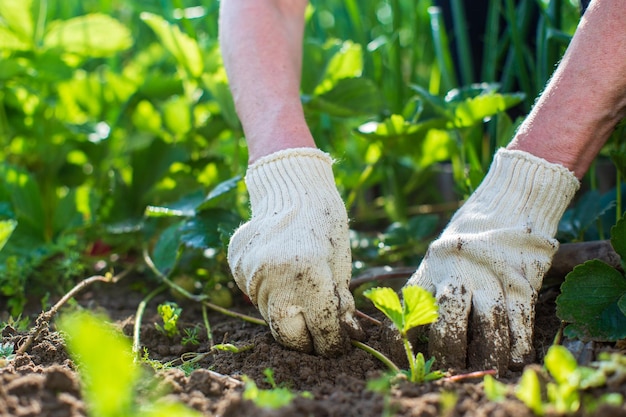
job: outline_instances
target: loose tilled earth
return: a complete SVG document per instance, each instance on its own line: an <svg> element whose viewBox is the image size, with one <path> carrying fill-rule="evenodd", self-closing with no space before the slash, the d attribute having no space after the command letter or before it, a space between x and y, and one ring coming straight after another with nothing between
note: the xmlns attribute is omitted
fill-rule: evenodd
<svg viewBox="0 0 626 417"><path fill-rule="evenodd" d="M267 328L211 312L209 318L215 343L231 343L240 347L253 344L254 348L240 353L218 351L205 357L198 368L188 375L178 368L159 371L160 378L169 386L170 396L209 416L380 416L385 414L385 400L383 395L365 389L367 381L381 375L384 368L380 362L369 354L356 348L339 358L327 359L285 350L273 340ZM86 406L81 397L81 382L57 332L50 331L41 336L27 352L0 370L0 416L86 416ZM521 417L534 415L524 405L513 397L498 403L489 401L484 394L482 378L453 382L444 380L420 385L401 383L391 391L389 407L393 416L510 416ZM141 278L126 278L116 284L99 283L87 288L77 297L80 305L94 311L104 311L130 336L132 332L136 308L147 292L135 291ZM186 352L207 352L211 348L204 331L199 332L200 346L182 346L180 336L169 338L156 330L154 323L160 321L155 308L161 302L172 299L171 294L165 294L150 301L142 322L141 343L148 349L151 358L164 362L174 360ZM309 391L313 398L298 397L289 405L278 410L262 409L242 397L241 376L247 375L263 388L270 388L262 372L267 368L273 369L275 381L298 392ZM559 328L554 302L557 292L554 288L543 292L538 306L535 345L538 352L538 364ZM203 322L200 308L195 303L178 301L183 310L179 323L181 327L189 327ZM381 350L381 327L364 322L368 336L366 343ZM620 408L604 406L593 415L606 417L619 415L626 416L626 405ZM25 337L8 326L2 333L2 341L20 343ZM241 302L234 309L253 315L257 314L252 307ZM513 385L520 379L520 373L505 375L501 380ZM613 390L626 395L626 385ZM461 374L465 370L451 369L450 374ZM602 389L592 393L599 397Z"/></svg>

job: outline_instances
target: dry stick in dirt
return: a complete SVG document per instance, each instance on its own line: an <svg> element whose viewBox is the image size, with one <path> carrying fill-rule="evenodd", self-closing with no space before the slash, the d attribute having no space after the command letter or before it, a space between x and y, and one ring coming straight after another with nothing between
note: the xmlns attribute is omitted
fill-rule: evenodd
<svg viewBox="0 0 626 417"><path fill-rule="evenodd" d="M132 266L119 274L114 276L111 274L97 275L87 278L80 282L74 287L51 308L47 311L40 314L36 320L36 324L35 328L31 329L27 338L23 345L17 350L16 355L24 354L36 339L44 328L48 327L51 320L56 315L60 308L83 289L96 282L116 283L133 270Z"/></svg>

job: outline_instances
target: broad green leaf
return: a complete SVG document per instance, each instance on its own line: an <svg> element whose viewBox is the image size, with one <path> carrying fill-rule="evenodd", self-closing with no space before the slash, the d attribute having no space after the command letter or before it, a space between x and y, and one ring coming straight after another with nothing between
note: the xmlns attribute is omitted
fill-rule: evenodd
<svg viewBox="0 0 626 417"><path fill-rule="evenodd" d="M51 24L44 37L44 46L49 49L59 49L63 52L92 57L106 57L127 49L132 45L133 41L130 30L117 20L104 14L94 13L62 21L56 21Z"/></svg>
<svg viewBox="0 0 626 417"><path fill-rule="evenodd" d="M611 243L615 251L621 258L622 264L626 263L626 212L611 229Z"/></svg>
<svg viewBox="0 0 626 417"><path fill-rule="evenodd" d="M16 34L7 27L0 26L0 50L17 51L31 50L31 45L23 40Z"/></svg>
<svg viewBox="0 0 626 417"><path fill-rule="evenodd" d="M10 219L6 220L0 221L0 252L6 244L16 227L18 223L14 220Z"/></svg>
<svg viewBox="0 0 626 417"><path fill-rule="evenodd" d="M402 287L403 301L403 315L404 319L403 332L405 333L409 330L415 327L431 323L437 320L438 316L438 309L435 298L430 292L423 288L414 285Z"/></svg>
<svg viewBox="0 0 626 417"><path fill-rule="evenodd" d="M135 385L139 380L141 373L139 366L134 362L130 341L102 318L86 312L79 312L62 316L59 322L59 328L64 332L69 352L73 360L78 363L84 386L84 395L93 416L116 416L129 415L133 402Z"/></svg>
<svg viewBox="0 0 626 417"><path fill-rule="evenodd" d="M585 339L600 341L612 341L621 339L626 337L626 317L619 307L620 300L626 293L626 280L621 273L610 266L598 260L591 260L574 268L567 276L561 287L561 293L557 299L557 315L560 319L570 323L566 330L568 334Z"/></svg>
<svg viewBox="0 0 626 417"><path fill-rule="evenodd" d="M224 181L220 183L211 190L201 203L196 208L197 211L202 211L206 209L211 207L212 203L218 198L229 192L237 187L237 185L242 179L240 175L234 177Z"/></svg>
<svg viewBox="0 0 626 417"><path fill-rule="evenodd" d="M2 0L0 3L0 16L9 29L23 42L31 48L34 37L33 31L34 27L32 12L32 0ZM1 33L0 35L0 39L4 39ZM1 48L3 42L0 40L0 46Z"/></svg>
<svg viewBox="0 0 626 417"><path fill-rule="evenodd" d="M555 380L560 384L569 384L578 385L580 377L578 370L578 365L573 355L564 347L560 345L552 345L549 349L544 359L545 366Z"/></svg>
<svg viewBox="0 0 626 417"><path fill-rule="evenodd" d="M451 126L457 128L473 126L478 123L482 123L484 119L506 110L511 107L519 103L523 100L523 94L517 94L504 95L500 94L491 94L489 95L480 95L476 97L467 99L455 106L453 113L454 119Z"/></svg>
<svg viewBox="0 0 626 417"><path fill-rule="evenodd" d="M44 211L44 204L39 187L32 175L22 169L0 164L0 190L10 198L16 218L20 225L20 229L26 228L39 238L43 238L45 234L45 229L46 221Z"/></svg>
<svg viewBox="0 0 626 417"><path fill-rule="evenodd" d="M165 275L169 275L176 265L181 254L180 247L181 246L179 229L183 223L182 222L178 222L165 229L161 234L154 247L152 258L155 265L158 270Z"/></svg>
<svg viewBox="0 0 626 417"><path fill-rule="evenodd" d="M611 159L616 167L619 171L622 177L622 178L626 178L626 152L613 151L610 154Z"/></svg>
<svg viewBox="0 0 626 417"><path fill-rule="evenodd" d="M191 105L185 97L181 96L175 96L166 101L163 106L163 121L166 128L175 135L181 137L190 131L192 127Z"/></svg>
<svg viewBox="0 0 626 417"><path fill-rule="evenodd" d="M238 226L241 221L238 215L231 211L223 209L214 208L202 211L195 216L185 221L180 228L181 237L181 242L188 247L197 249L220 248L222 243L222 236L225 229L231 232Z"/></svg>
<svg viewBox="0 0 626 417"><path fill-rule="evenodd" d="M186 34L181 31L178 26L171 24L161 17L152 13L144 12L139 16L156 34L164 48L173 55L179 65L181 65L192 78L197 78L201 76L204 70L204 64L201 50L197 42Z"/></svg>
<svg viewBox="0 0 626 417"><path fill-rule="evenodd" d="M361 45L350 41L345 41L342 45L341 49L334 55L328 64L326 70L324 77L320 84L314 89L314 95L320 95L334 88L338 81L345 78L353 78L361 76L363 68L363 57Z"/></svg>
<svg viewBox="0 0 626 417"><path fill-rule="evenodd" d="M380 113L382 106L382 101L381 96L375 84L370 80L363 78L345 78L337 81L333 88L320 95L313 96L308 104L307 108L327 113L332 116L339 117L350 117L362 115L374 115Z"/></svg>
<svg viewBox="0 0 626 417"><path fill-rule="evenodd" d="M516 389L515 396L535 413L540 416L544 414L545 411L541 396L541 385L537 373L531 369L526 369L524 372Z"/></svg>
<svg viewBox="0 0 626 417"><path fill-rule="evenodd" d="M363 293L365 297L371 300L375 307L385 314L394 324L400 332L404 327L403 312L403 308L397 293L392 289L388 287L377 287L368 290Z"/></svg>

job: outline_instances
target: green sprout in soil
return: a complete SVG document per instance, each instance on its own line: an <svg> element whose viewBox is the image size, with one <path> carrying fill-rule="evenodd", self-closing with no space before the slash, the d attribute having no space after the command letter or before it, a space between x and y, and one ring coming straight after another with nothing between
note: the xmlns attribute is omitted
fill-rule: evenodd
<svg viewBox="0 0 626 417"><path fill-rule="evenodd" d="M15 358L14 347L13 343L8 342L6 343L0 343L0 368L4 367L7 364Z"/></svg>
<svg viewBox="0 0 626 417"><path fill-rule="evenodd" d="M312 398L312 394L306 391L298 394L286 387L281 387L276 384L272 370L268 368L263 371L266 381L273 387L270 389L260 389L252 379L244 375L242 378L245 384L243 395L244 399L252 401L257 406L261 408L272 409L278 409L290 404L298 395L305 398Z"/></svg>
<svg viewBox="0 0 626 417"><path fill-rule="evenodd" d="M426 361L421 351L415 355L407 334L412 328L432 323L438 318L438 309L435 298L426 290L418 286L407 286L402 289L403 300L402 304L395 290L387 287L377 287L365 291L363 295L372 301L375 306L389 318L399 333L409 362L409 372L405 372L411 382L420 383L441 379L445 375L440 371L430 371L435 358Z"/></svg>
<svg viewBox="0 0 626 417"><path fill-rule="evenodd" d="M181 340L182 345L186 346L187 345L192 345L196 346L200 344L200 342L198 339L198 328L199 327L195 326L190 328L185 328L183 329L184 333L184 335Z"/></svg>
<svg viewBox="0 0 626 417"><path fill-rule="evenodd" d="M116 417L120 416L139 417L162 417L174 415L184 417L199 417L198 413L179 403L167 402L158 399L142 400L139 389L145 381L146 376L141 367L134 359L131 342L118 330L101 318L87 312L80 312L65 315L60 319L58 325L64 335L70 355L77 364L83 385L84 397L91 417Z"/></svg>
<svg viewBox="0 0 626 417"><path fill-rule="evenodd" d="M160 304L157 308L158 313L163 321L163 326L155 323L156 328L161 332L169 337L172 337L178 334L179 332L177 325L178 320L183 309L173 302L165 302L167 303Z"/></svg>
<svg viewBox="0 0 626 417"><path fill-rule="evenodd" d="M587 412L593 412L601 404L620 405L624 402L621 395L616 393L607 394L597 398L585 395L585 390L607 385L613 381L623 382L626 377L626 358L622 355L600 354L598 362L593 362L591 367L578 365L575 358L565 347L558 345L552 345L545 356L545 369L530 366L525 369L517 386L511 387L495 380L491 375L487 375L484 380L484 387L487 398L492 401L499 402L513 394L537 415L542 416L549 413L564 414L575 414L582 408Z"/></svg>

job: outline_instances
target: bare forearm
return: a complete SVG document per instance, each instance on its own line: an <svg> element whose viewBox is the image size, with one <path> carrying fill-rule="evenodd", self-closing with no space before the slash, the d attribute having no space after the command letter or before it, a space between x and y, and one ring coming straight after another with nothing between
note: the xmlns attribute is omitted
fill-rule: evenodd
<svg viewBox="0 0 626 417"><path fill-rule="evenodd" d="M523 150L552 162L561 164L573 171L579 179L584 175L593 160L610 135L618 121L626 115L626 9L622 0L595 0L586 12L564 57L544 92L519 130L509 149Z"/></svg>
<svg viewBox="0 0 626 417"><path fill-rule="evenodd" d="M265 155L287 147L315 146L305 122L299 96L305 9L307 0L222 0L220 14L220 42L225 66L238 113L243 125L249 147L251 162Z"/></svg>

